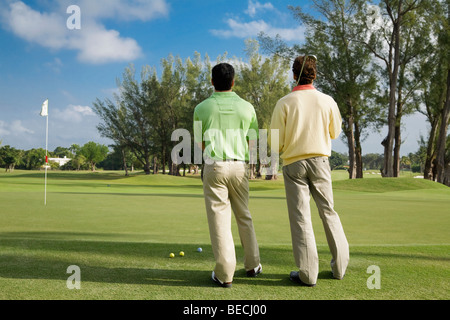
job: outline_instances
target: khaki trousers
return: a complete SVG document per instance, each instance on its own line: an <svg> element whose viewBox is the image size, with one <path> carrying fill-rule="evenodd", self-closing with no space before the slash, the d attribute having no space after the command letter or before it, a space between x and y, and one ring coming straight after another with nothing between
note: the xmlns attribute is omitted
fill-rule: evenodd
<svg viewBox="0 0 450 320"><path fill-rule="evenodd" d="M232 282L236 266L236 259L234 243L231 228L231 210L233 210L238 227L241 243L244 250L244 266L247 271L258 266L260 262L259 248L257 242L252 219L248 206L249 192L248 175L246 171L246 163L239 161L223 161L208 165L204 164L203 183L204 195L212 248L216 263L214 270L216 277L223 282Z"/></svg>
<svg viewBox="0 0 450 320"><path fill-rule="evenodd" d="M283 172L289 216L294 258L299 271L300 280L307 284L315 284L317 280L319 263L317 249L311 220L310 201L310 193L312 194L325 230L328 245L332 255L331 266L334 278L343 279L349 260L349 247L340 219L334 208L331 173L327 157L316 157L299 161L283 167Z"/></svg>

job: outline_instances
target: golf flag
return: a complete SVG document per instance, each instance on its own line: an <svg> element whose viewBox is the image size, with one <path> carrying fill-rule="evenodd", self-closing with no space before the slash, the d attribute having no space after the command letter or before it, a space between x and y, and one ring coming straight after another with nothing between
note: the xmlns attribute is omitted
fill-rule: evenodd
<svg viewBox="0 0 450 320"><path fill-rule="evenodd" d="M43 116L48 116L48 98L47 101L46 99L42 105L42 107L40 115Z"/></svg>
<svg viewBox="0 0 450 320"><path fill-rule="evenodd" d="M48 99L47 99L43 102L40 114L40 115L46 117L46 145L45 164L45 171L44 190L44 204L46 205L47 200L46 202L47 196L46 198L47 188L47 170L49 166L48 163Z"/></svg>

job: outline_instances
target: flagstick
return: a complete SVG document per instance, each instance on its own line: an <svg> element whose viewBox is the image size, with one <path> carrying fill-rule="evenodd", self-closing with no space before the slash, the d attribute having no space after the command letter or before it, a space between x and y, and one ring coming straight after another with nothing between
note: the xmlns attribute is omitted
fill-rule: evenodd
<svg viewBox="0 0 450 320"><path fill-rule="evenodd" d="M44 197L44 205L46 205L46 201L47 185L47 177L48 159L48 114L47 112L46 121L46 155L45 162L46 160L45 171L45 185L44 190L45 188Z"/></svg>
<svg viewBox="0 0 450 320"><path fill-rule="evenodd" d="M47 190L46 192L47 178L47 166L46 164L45 171L45 190L44 201L44 205L46 205L46 194Z"/></svg>

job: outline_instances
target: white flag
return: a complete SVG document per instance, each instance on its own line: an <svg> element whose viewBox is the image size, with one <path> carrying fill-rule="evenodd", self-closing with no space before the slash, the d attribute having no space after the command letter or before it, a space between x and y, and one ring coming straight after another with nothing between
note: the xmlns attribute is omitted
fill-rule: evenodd
<svg viewBox="0 0 450 320"><path fill-rule="evenodd" d="M46 99L42 105L42 107L40 115L43 116L48 116L48 98L47 101Z"/></svg>

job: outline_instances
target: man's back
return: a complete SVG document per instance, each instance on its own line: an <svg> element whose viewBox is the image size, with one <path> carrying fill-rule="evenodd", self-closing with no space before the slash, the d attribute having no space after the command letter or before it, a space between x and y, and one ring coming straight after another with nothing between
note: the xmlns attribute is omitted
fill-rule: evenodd
<svg viewBox="0 0 450 320"><path fill-rule="evenodd" d="M271 129L279 129L279 147L284 164L287 165L296 161L317 156L330 156L331 152L331 139L337 138L341 131L341 118L339 110L334 100L329 96L318 91L311 85L300 86L294 91L285 96L278 101L273 114L271 124Z"/></svg>
<svg viewBox="0 0 450 320"><path fill-rule="evenodd" d="M205 141L205 147L211 158L215 160L234 159L245 161L248 160L248 153L247 136L256 138L258 128L255 110L250 103L242 99L235 92L215 92L212 96L205 100L196 107L194 113L194 121L200 121L202 125L202 136ZM255 130L252 132L248 131Z"/></svg>

